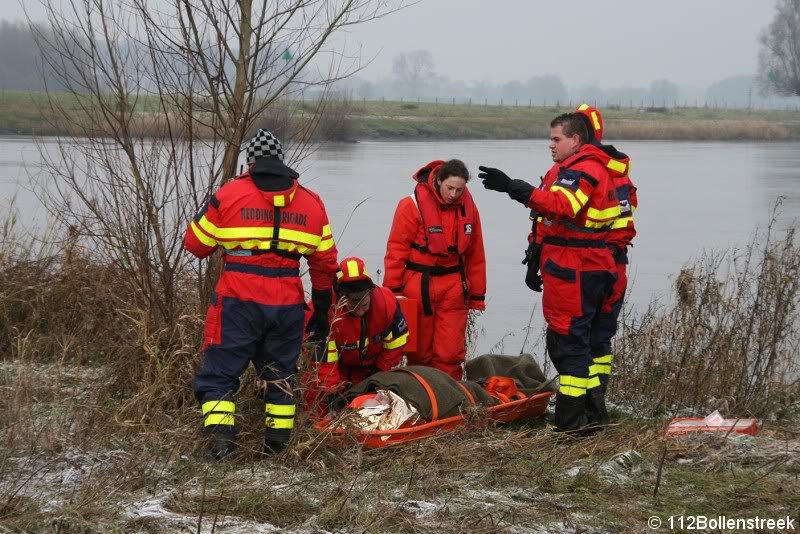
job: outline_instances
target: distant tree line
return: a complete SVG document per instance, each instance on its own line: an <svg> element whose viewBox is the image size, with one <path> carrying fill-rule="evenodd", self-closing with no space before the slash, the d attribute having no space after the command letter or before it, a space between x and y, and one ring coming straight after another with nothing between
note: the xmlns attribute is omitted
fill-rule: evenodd
<svg viewBox="0 0 800 534"><path fill-rule="evenodd" d="M445 102L454 99L458 102L473 101L525 105L532 104L536 105L583 101L612 104L626 107L643 105L652 106L705 106L743 108L779 108L800 105L800 98L788 98L786 94L768 90L759 75L744 75L728 77L705 87L682 86L668 80L655 80L645 87L626 86L605 88L594 85L568 87L557 74L534 75L524 80L513 80L501 83L486 81L469 82L449 79L436 73L433 54L428 50L414 50L399 54L393 59L392 71L389 75L373 80L357 76L341 81L338 87L356 99L402 99Z"/></svg>
<svg viewBox="0 0 800 534"><path fill-rule="evenodd" d="M761 45L758 75L734 76L720 80L705 88L682 86L668 80L655 80L647 86L600 87L596 85L568 87L557 74L532 75L524 79L504 82L451 80L436 73L433 54L428 50L412 50L400 54L393 59L392 72L386 76L371 80L357 76L342 80L336 87L356 99L405 99L474 101L526 105L578 101L587 101L625 106L650 105L657 106L689 105L744 108L777 108L800 105L800 64L790 58L800 57L800 0L778 0L775 19L762 33L759 39ZM43 24L30 28L27 23L2 20L0 24L0 46L4 53L0 55L0 90L37 91L64 89L43 58L34 38L34 32L45 34L51 30ZM276 47L278 54L284 48Z"/></svg>
<svg viewBox="0 0 800 534"><path fill-rule="evenodd" d="M43 91L47 88L54 90L63 89L56 76L46 65L36 44L33 32L27 23L17 22L10 22L3 20L0 23L0 48L3 52L0 56L0 90L35 91ZM45 25L37 25L33 28L38 32L48 32Z"/></svg>

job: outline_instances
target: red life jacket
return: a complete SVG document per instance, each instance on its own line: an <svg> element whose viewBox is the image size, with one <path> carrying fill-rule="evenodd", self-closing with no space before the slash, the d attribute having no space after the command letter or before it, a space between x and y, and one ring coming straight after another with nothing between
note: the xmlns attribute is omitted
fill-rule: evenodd
<svg viewBox="0 0 800 534"><path fill-rule="evenodd" d="M550 237L557 237L563 239L572 239L602 241L607 241L614 220L619 217L620 209L615 189L606 166L609 157L597 146L590 144L584 144L577 153L560 163L555 163L544 177L540 188L544 190L563 189L577 189L581 180L592 180L597 183L584 206L573 218L559 218L545 215L537 231L537 242Z"/></svg>
<svg viewBox="0 0 800 534"><path fill-rule="evenodd" d="M436 255L458 254L463 255L469 247L474 221L475 204L468 189L465 189L461 197L451 205L445 205L436 189L435 176L438 169L445 162L441 160L435 160L417 171L413 177L417 183L413 197L421 215L423 231L423 242L415 242L416 250ZM442 226L442 209L457 209L457 226L454 231L454 235Z"/></svg>
<svg viewBox="0 0 800 534"><path fill-rule="evenodd" d="M370 293L370 309L362 318L345 313L333 322L330 340L334 342L338 351L339 373L342 378L352 383L360 382L376 372L387 370L399 363L402 356L400 352L408 336L408 329L399 307L396 296L388 288L375 286Z"/></svg>

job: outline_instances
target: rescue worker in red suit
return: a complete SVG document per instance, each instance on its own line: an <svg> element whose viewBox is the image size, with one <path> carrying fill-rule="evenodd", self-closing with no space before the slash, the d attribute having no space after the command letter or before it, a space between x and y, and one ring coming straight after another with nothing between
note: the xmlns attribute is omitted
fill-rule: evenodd
<svg viewBox="0 0 800 534"><path fill-rule="evenodd" d="M349 386L360 382L377 372L388 371L399 364L409 335L408 328L397 298L389 289L375 285L368 274L363 260L350 256L341 262L334 287L338 300L334 308L330 335L325 359L313 368L310 376L304 378L307 405L322 415L327 411L323 397L342 390Z"/></svg>
<svg viewBox="0 0 800 534"><path fill-rule="evenodd" d="M462 380L466 351L466 330L469 310L485 310L486 276L485 257L479 212L466 185L470 177L465 165L459 160L453 159L448 161L435 160L421 168L413 177L416 184L413 194L401 200L397 206L389 236L384 263L385 269L384 285L396 293L417 300L419 312L416 354L408 357L409 364L431 366L447 373L456 380Z"/></svg>
<svg viewBox="0 0 800 534"><path fill-rule="evenodd" d="M616 266L607 242L611 226L621 213L613 182L605 164L605 156L602 150L590 142L589 131L581 114L569 113L557 117L551 122L550 147L554 164L544 177L539 189L522 180L513 180L496 168L480 167L485 189L503 192L543 217L541 228L541 251L538 263L542 274L544 316L548 325L546 343L549 355L560 376L560 385L556 400L555 426L558 431L577 431L589 425L586 405L591 405L598 422L607 420L604 396L599 377L590 377L592 332L603 303L611 293L616 276Z"/></svg>
<svg viewBox="0 0 800 534"><path fill-rule="evenodd" d="M607 393L608 383L612 369L613 355L611 340L616 333L618 319L627 287L627 273L628 257L627 250L636 234L633 217L638 205L637 190L629 176L630 161L627 155L617 150L614 146L602 144L604 126L602 117L599 110L587 104L581 104L576 111L582 115L588 127L591 142L595 144L602 150L604 155L602 159L612 178L620 206L620 215L612 224L606 240L615 260L617 276L611 294L603 303L594 324L591 337L592 362L590 368L590 379L595 376L599 378L604 395ZM586 406L590 422L605 423L590 405Z"/></svg>
<svg viewBox="0 0 800 534"><path fill-rule="evenodd" d="M185 249L201 259L221 249L223 265L206 317L203 343L204 361L194 380L194 392L201 405L211 458L220 460L234 450L236 430L236 408L233 396L239 387L240 377L252 360L259 378L266 381L264 447L266 454L282 451L288 443L296 412L293 384L304 328L304 293L299 270L301 257L307 260L312 287L312 298L317 311L308 323L312 339L323 348L329 325L328 312L332 299L332 287L337 267L337 253L324 205L318 196L298 183L298 173L284 164L282 144L270 132L260 129L247 148L248 171L222 186L198 212L185 234Z"/></svg>

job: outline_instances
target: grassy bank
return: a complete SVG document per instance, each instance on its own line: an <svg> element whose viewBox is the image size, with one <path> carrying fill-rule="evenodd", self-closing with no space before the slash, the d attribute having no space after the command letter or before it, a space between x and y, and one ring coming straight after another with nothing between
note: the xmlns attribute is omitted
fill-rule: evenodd
<svg viewBox="0 0 800 534"><path fill-rule="evenodd" d="M330 118L330 125L321 124L320 139L327 140L374 139L506 139L543 138L547 135L549 122L555 115L572 110L567 107L542 107L391 102L348 101L332 108L334 116ZM603 108L608 139L723 140L800 140L800 111L735 110L698 108L657 108L629 109ZM0 133L30 135L30 134L53 135L70 131L70 124L52 120L53 115L42 93L1 92L0 97ZM143 135L158 135L160 127L152 112L158 109L155 99L144 97L137 100L133 109L141 113L133 127ZM290 106L295 119L314 112L317 106L314 102L297 103ZM81 121L79 107L74 98L65 95L58 98L59 104L74 112L74 120Z"/></svg>
<svg viewBox="0 0 800 534"><path fill-rule="evenodd" d="M0 529L16 532L242 532L246 531L367 532L567 532L602 529L620 532L644 532L648 518L701 514L706 516L796 518L800 503L800 378L798 312L800 301L800 255L794 234L758 236L747 249L714 254L686 267L676 279L674 303L626 319L616 345L617 356L611 386L614 426L602 434L579 441L560 441L540 419L505 428L492 426L481 412L470 413L470 426L459 432L385 451L369 451L310 430L300 417L291 450L269 461L259 458L263 405L252 393L253 373L249 370L236 397L240 449L230 463L206 465L200 441L201 416L191 393L191 377L199 365L202 322L197 281L179 270L175 318L144 318L136 291L116 265L80 245L69 233L32 240L18 234L10 217L0 228ZM665 438L662 427L675 414L705 415L717 407L729 416L757 416L765 423L758 438L730 435Z"/></svg>
<svg viewBox="0 0 800 534"><path fill-rule="evenodd" d="M573 109L565 107L492 106L385 102L358 102L353 104L352 116L356 119L359 137L376 139L383 138L494 139L545 138L549 130L549 121L557 115ZM725 140L781 140L800 139L800 112L723 110L698 108L682 108L614 109L602 109L606 128L605 139Z"/></svg>

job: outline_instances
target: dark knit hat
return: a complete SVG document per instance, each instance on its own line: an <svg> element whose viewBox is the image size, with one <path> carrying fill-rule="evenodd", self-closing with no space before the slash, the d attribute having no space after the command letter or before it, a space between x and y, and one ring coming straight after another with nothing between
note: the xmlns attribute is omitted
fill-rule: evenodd
<svg viewBox="0 0 800 534"><path fill-rule="evenodd" d="M259 129L246 148L247 164L252 165L255 161L265 157L270 158L275 158L281 161L284 159L284 152L281 142L270 132L263 129Z"/></svg>

